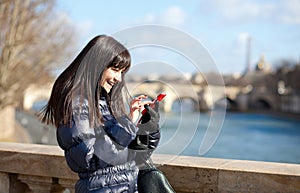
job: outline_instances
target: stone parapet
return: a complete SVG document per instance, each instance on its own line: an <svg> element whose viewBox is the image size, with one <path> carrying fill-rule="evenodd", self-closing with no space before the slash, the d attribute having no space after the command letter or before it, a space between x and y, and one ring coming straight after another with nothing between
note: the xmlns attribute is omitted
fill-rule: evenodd
<svg viewBox="0 0 300 193"><path fill-rule="evenodd" d="M166 175L171 183L177 191L178 193L197 192L201 192L240 193L300 193L300 164L290 164L270 162L264 162L240 160L219 159L183 156L178 156L170 159L170 156L160 155L155 155L156 160L155 163L162 163L169 158L169 161L160 168Z"/></svg>
<svg viewBox="0 0 300 193"><path fill-rule="evenodd" d="M300 164L290 164L252 161L219 159L183 156L161 155L154 154L153 159L158 168L163 171L177 193L199 192L220 192L245 193L249 192L266 193L290 193L300 193ZM76 174L71 171L66 164L63 152L59 147L55 146L0 142L0 193L15 193L32 192L51 193L74 192L74 186L78 178Z"/></svg>

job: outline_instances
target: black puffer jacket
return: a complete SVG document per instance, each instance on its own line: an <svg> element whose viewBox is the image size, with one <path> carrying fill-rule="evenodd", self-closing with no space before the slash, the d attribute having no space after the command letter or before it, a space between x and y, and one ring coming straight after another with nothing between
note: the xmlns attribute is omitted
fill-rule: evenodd
<svg viewBox="0 0 300 193"><path fill-rule="evenodd" d="M111 192L115 193L128 192L137 192L137 181L138 169L136 165L136 159L144 161L149 158L152 152L156 147L160 138L157 122L157 132L148 133L148 141L144 142L148 148L141 148L136 142L141 136L137 135L138 128L125 116L121 117L116 120L112 115L106 101L107 97L102 97L99 102L104 121L104 127L90 128L89 121L89 109L87 100L83 100L80 104L79 99L75 101L73 107L73 119L70 126L62 126L57 129L57 138L59 146L64 150L67 163L71 169L79 175L79 179L75 187L76 193L104 193Z"/></svg>

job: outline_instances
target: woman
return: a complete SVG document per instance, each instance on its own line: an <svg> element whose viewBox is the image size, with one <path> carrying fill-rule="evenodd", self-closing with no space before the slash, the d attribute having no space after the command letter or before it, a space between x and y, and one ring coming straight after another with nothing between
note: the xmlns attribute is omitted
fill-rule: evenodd
<svg viewBox="0 0 300 193"><path fill-rule="evenodd" d="M150 156L152 152L157 146L160 139L158 106L150 101L144 101L148 96L141 95L130 102L129 107L130 112L126 113L125 109L124 98L126 95L124 77L131 64L131 60L130 55L127 49L113 38L105 35L101 35L94 38L88 43L75 59L56 80L48 103L44 109L42 118L45 123L54 124L57 128L57 138L59 146L64 150L67 163L70 168L79 175L79 179L75 186L76 193L133 192L137 192L137 183L138 169L137 164L142 164L146 162ZM146 114L142 119L142 123L137 127L135 123L144 104L148 110Z"/></svg>

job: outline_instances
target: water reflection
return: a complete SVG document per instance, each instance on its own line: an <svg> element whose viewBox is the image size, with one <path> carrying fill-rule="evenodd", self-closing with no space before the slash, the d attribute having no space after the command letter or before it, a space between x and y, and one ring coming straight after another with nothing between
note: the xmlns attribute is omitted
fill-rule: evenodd
<svg viewBox="0 0 300 193"><path fill-rule="evenodd" d="M197 104L196 106L195 101L190 98L183 98L179 100L177 100L175 101L172 106L172 112L176 113L180 113L180 112L184 113L197 111Z"/></svg>
<svg viewBox="0 0 300 193"><path fill-rule="evenodd" d="M222 129L221 133L213 147L203 156L206 157L223 158L249 160L295 163L300 163L300 129L299 127L300 121L281 118L261 114L227 113ZM162 136L161 145L172 138L175 132L177 127L180 127L179 131L182 132L178 135L186 136L188 131L190 122L199 117L199 112L181 114L175 113L169 113L165 115L166 119L165 123L162 126ZM200 113L200 120L197 131L193 136L190 143L186 145L186 148L179 154L184 155L199 156L199 148L210 117L205 113ZM157 153L170 153L174 152L173 148L180 146L181 140L177 138L177 146L169 146L169 149L158 149ZM176 125L176 120L179 120L179 116L181 116L182 123L180 126Z"/></svg>
<svg viewBox="0 0 300 193"><path fill-rule="evenodd" d="M300 121L260 114L248 113L239 113L227 112L221 132L217 140L212 147L203 157L225 158L232 159L267 161L293 163L300 163L300 129L299 127ZM188 99L184 99L175 102L172 108L172 113L165 113L161 112L161 125L162 137L159 148L155 152L178 155L182 155L199 156L199 149L210 120L210 116L209 112L204 113L198 111L194 112L194 104L192 100ZM45 142L45 129L43 129L43 125L38 122L31 116L24 117L24 114L17 113L17 117L23 126L28 126L36 139L35 143ZM48 136L47 141L51 144L56 144L55 128L50 128L47 132ZM43 100L36 104L37 109L44 105Z"/></svg>

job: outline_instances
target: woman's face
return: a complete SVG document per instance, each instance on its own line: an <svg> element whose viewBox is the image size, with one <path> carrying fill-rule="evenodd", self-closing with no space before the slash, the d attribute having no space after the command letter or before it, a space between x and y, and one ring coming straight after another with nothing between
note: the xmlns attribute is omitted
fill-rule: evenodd
<svg viewBox="0 0 300 193"><path fill-rule="evenodd" d="M105 89L108 94L112 88L117 82L121 82L122 80L122 74L124 71L124 69L115 68L111 67L108 67L103 73L101 81L101 86Z"/></svg>

